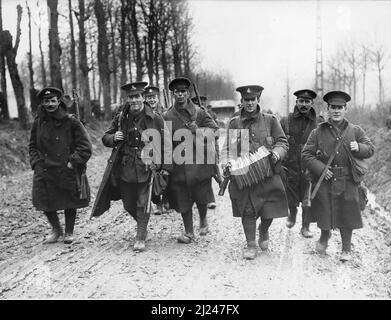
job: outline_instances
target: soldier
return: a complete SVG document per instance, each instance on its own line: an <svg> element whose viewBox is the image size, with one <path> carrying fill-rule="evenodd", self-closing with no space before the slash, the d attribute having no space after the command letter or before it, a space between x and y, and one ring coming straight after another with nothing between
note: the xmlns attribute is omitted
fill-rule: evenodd
<svg viewBox="0 0 391 320"><path fill-rule="evenodd" d="M281 125L288 139L289 145L288 155L284 160L283 164L286 168L286 187L289 209L289 213L286 226L291 229L296 223L297 208L300 202L303 202L303 198L308 185L308 179L304 175L304 170L301 163L301 152L303 147L306 142L311 131L316 128L318 122L322 122L324 118L317 117L313 105L313 101L316 97L316 93L308 89L302 89L293 93L297 97L296 104L292 113L289 113L288 117L281 118ZM308 208L302 206L302 222L301 233L303 237L310 238L313 236L309 229L310 222L313 220L308 213Z"/></svg>
<svg viewBox="0 0 391 320"><path fill-rule="evenodd" d="M161 104L159 100L159 92L160 92L159 88L155 86L149 85L149 86L145 88L144 94L145 100L151 107L153 111L158 113L158 114L162 115L164 111L164 107ZM154 198L154 199L157 203L153 205L152 212L156 215L160 215L164 212L163 207L163 201L162 196L161 194L158 198Z"/></svg>
<svg viewBox="0 0 391 320"><path fill-rule="evenodd" d="M327 92L323 99L326 103L329 114L328 120L318 125L316 129L312 131L302 152L302 158L303 164L313 175L318 180L324 170L328 170L311 205L310 212L315 215L318 226L321 230L321 235L316 245L316 250L320 253L325 253L331 233L331 229L339 228L342 241L342 253L340 257L341 262L351 260L351 238L353 229L362 228L362 219L360 210L358 186L359 182L355 177L355 168L354 159L362 159L371 157L374 153L374 146L361 128L349 122L345 117L347 110L346 104L351 98L347 93L340 91ZM329 167L325 168L328 161L334 153L334 158ZM337 151L338 143L342 138L342 142Z"/></svg>
<svg viewBox="0 0 391 320"><path fill-rule="evenodd" d="M164 110L164 108L162 104L160 103L159 98L159 93L160 91L158 87L150 85L151 86L146 87L145 90L144 94L145 100L148 104L149 103L153 110L161 115L163 114Z"/></svg>
<svg viewBox="0 0 391 320"><path fill-rule="evenodd" d="M217 126L218 126L217 121L216 122L217 117L215 113L210 110L208 110L206 106L207 98L207 97L202 95L198 97L200 98L201 106L204 110L208 112L208 113L214 121L216 125ZM215 209L216 207L216 202L214 194L213 189L211 189L212 191L208 196L208 201L207 208L210 209ZM199 102L197 97L192 97L191 100L195 105L199 106ZM217 142L216 140L215 147L216 145L216 150L215 150L217 157L219 153L219 147ZM217 181L218 185L221 181ZM218 164L218 160L217 158L217 162ZM213 176L216 177L216 175ZM218 179L219 178L215 179L218 180Z"/></svg>
<svg viewBox="0 0 391 320"><path fill-rule="evenodd" d="M195 161L198 150L204 150L204 136L209 137L210 144L206 144L207 149L207 153L214 155L215 151L214 141L215 137L214 132L218 127L210 116L204 109L194 105L190 99L190 87L191 83L189 79L180 77L172 80L169 85L169 89L174 93L174 105L164 115L165 121L171 121L172 127L173 147L184 147L180 156L192 155L190 161L185 163L179 163L174 157L172 173L168 187L168 198L170 203L170 207L181 213L185 230L185 233L181 235L177 238L178 242L187 244L193 241L194 237L192 205L196 203L199 212L200 222L200 227L199 231L200 235L205 235L209 232L207 218L207 205L212 194L211 178L214 174L214 167L210 164L199 164ZM177 141L184 135L174 138L180 133L187 134L190 129L192 140ZM201 141L201 145L196 150L194 141ZM199 134L204 134L200 139L196 138Z"/></svg>
<svg viewBox="0 0 391 320"><path fill-rule="evenodd" d="M160 170L162 175L168 176L171 169L170 164L164 164L156 158L160 152L167 152L160 158L167 159L171 157L170 139L168 130L161 115L153 112L149 104L144 102L143 92L147 83L142 81L125 84L120 88L126 92L127 98L121 112L115 116L110 127L105 133L102 140L105 147L114 148L103 177L94 205L91 216L98 216L110 208L110 200L122 199L124 208L137 221L137 231L134 251L144 251L150 213L145 209L147 205L149 184L151 177L151 170ZM144 154L147 139L142 135L146 129L155 129L160 135L162 146L153 139L155 153L153 162L149 164L145 161Z"/></svg>
<svg viewBox="0 0 391 320"><path fill-rule="evenodd" d="M32 127L29 145L30 164L34 172L33 180L32 201L36 209L44 212L52 228L52 233L44 242L44 244L55 243L64 234L56 211L64 210L65 218L65 230L64 243L73 243L73 234L77 208L88 207L90 199L89 194L85 197L80 197L80 170L88 161L92 153L92 147L89 136L81 122L75 117L68 114L65 103L61 100L62 92L59 88L47 87L38 92L38 97L41 101Z"/></svg>
<svg viewBox="0 0 391 320"><path fill-rule="evenodd" d="M232 150L240 150L238 155L236 156L244 156L245 151L239 149L241 144L240 140L245 138L232 139L230 129L247 129L249 133L249 152L256 152L260 146L265 146L271 153L272 162L276 169L272 176L254 185L240 189L235 181L232 179L229 185L229 190L234 217L241 217L243 227L247 242L247 246L244 250L243 255L244 259L254 259L257 253L256 242L256 221L259 216L262 222L259 225L259 239L258 244L262 250L267 250L269 243L269 228L274 218L286 217L288 213L288 209L285 189L277 169L279 163L286 155L288 148L288 142L279 122L274 115L267 114L262 112L260 106L260 96L264 87L256 85L251 85L239 87L235 90L241 93L241 101L242 107L239 114L231 119L227 130L229 134L223 145L222 159L223 169L226 170L230 168L230 155Z"/></svg>

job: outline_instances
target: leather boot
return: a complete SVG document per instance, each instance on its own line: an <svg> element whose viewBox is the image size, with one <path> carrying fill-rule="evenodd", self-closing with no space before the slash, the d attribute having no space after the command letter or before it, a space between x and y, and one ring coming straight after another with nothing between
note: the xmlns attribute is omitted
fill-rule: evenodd
<svg viewBox="0 0 391 320"><path fill-rule="evenodd" d="M185 230L185 233L181 235L176 240L180 243L188 244L192 242L194 239L193 217L192 214L193 216L192 208L188 211L183 213L181 213Z"/></svg>
<svg viewBox="0 0 391 320"><path fill-rule="evenodd" d="M76 217L76 209L66 209L64 213L65 215L65 229L64 242L65 244L69 244L73 242L74 240L73 234Z"/></svg>
<svg viewBox="0 0 391 320"><path fill-rule="evenodd" d="M145 246L145 242L147 235L147 228L150 216L149 213L144 213L144 208L137 208L137 226L136 241L134 245L134 250L137 251L143 251L147 248Z"/></svg>
<svg viewBox="0 0 391 320"><path fill-rule="evenodd" d="M62 228L61 228L57 212L45 212L45 213L52 228L52 231L50 236L46 238L46 240L42 243L45 244L51 244L57 242L58 240L63 234Z"/></svg>
<svg viewBox="0 0 391 320"><path fill-rule="evenodd" d="M244 249L243 254L243 258L249 260L254 260L257 254L257 250L256 243L255 241L250 241L248 242L247 243L247 247Z"/></svg>
<svg viewBox="0 0 391 320"><path fill-rule="evenodd" d="M321 234L320 239L316 242L316 246L315 248L317 252L321 254L325 254L328 246L328 240L330 239L331 235L331 231L329 230L321 230Z"/></svg>
<svg viewBox="0 0 391 320"><path fill-rule="evenodd" d="M311 222L307 222L308 216L308 209L306 208L302 208L302 227L300 232L303 237L306 238L312 238L313 236L309 229L310 223Z"/></svg>
<svg viewBox="0 0 391 320"><path fill-rule="evenodd" d="M296 207L290 207L289 209L289 213L287 219L286 225L288 228L292 228L295 225L296 221L297 209Z"/></svg>

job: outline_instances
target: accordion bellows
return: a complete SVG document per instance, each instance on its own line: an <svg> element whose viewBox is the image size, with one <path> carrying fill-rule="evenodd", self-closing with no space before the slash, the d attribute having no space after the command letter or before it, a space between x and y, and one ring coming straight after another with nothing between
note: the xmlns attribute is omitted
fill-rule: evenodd
<svg viewBox="0 0 391 320"><path fill-rule="evenodd" d="M235 160L231 161L231 175L237 184L239 189L242 189L259 183L265 180L265 179L273 176L273 171L270 162L270 153L266 147L262 146L254 153L250 153L240 157Z"/></svg>

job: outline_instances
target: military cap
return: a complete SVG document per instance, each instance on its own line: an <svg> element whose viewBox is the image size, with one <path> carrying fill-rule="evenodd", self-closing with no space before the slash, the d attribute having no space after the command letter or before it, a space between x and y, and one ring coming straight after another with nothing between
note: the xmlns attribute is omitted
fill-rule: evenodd
<svg viewBox="0 0 391 320"><path fill-rule="evenodd" d="M328 103L326 104L333 105L346 105L347 102L351 100L351 97L346 93L342 91L332 91L327 93L326 93L323 98L324 101Z"/></svg>
<svg viewBox="0 0 391 320"><path fill-rule="evenodd" d="M143 93L145 89L144 88L149 84L146 82L142 81L138 81L136 82L128 83L121 86L121 89L125 91L128 95L130 94L134 94L132 95Z"/></svg>
<svg viewBox="0 0 391 320"><path fill-rule="evenodd" d="M260 96L264 88L262 86L256 85L248 85L246 86L242 86L237 88L236 91L241 93L242 98L247 99L252 99L252 98Z"/></svg>
<svg viewBox="0 0 391 320"><path fill-rule="evenodd" d="M302 89L304 90L299 90L293 93L293 95L294 95L298 98L312 99L312 100L316 98L317 94L313 91L308 89Z"/></svg>
<svg viewBox="0 0 391 320"><path fill-rule="evenodd" d="M59 99L61 98L63 94L61 89L53 87L46 87L44 88L38 92L37 97L42 100L45 98L50 98L55 96Z"/></svg>
<svg viewBox="0 0 391 320"><path fill-rule="evenodd" d="M144 96L158 95L160 91L158 87L150 85L151 86L146 87L144 92Z"/></svg>
<svg viewBox="0 0 391 320"><path fill-rule="evenodd" d="M174 91L175 89L180 90L187 90L190 88L191 82L190 80L184 77L180 77L173 79L169 84L169 89L170 91Z"/></svg>
<svg viewBox="0 0 391 320"><path fill-rule="evenodd" d="M201 102L201 103L207 101L207 97L205 96L200 95L199 97ZM193 103L198 104L198 100L196 96L194 97L192 97L191 100Z"/></svg>

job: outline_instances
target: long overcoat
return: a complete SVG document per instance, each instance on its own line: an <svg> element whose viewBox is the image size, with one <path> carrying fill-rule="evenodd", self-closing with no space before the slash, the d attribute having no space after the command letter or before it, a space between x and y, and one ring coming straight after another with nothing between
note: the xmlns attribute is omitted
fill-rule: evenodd
<svg viewBox="0 0 391 320"><path fill-rule="evenodd" d="M198 190L197 194L203 194L206 201L213 199L212 190L208 181L215 175L216 169L215 160L216 150L215 145L217 136L215 133L218 127L208 112L203 108L198 107L189 100L186 105L180 112L175 105L166 111L163 116L165 120L171 128L173 151L173 170L170 178L167 192L168 198L172 207L177 210L186 206L188 200L182 201L176 194L178 185L182 185L189 189L196 187ZM183 133L187 136L184 140L180 140ZM186 155L186 159L179 157L179 154ZM209 142L205 145L204 138L208 139ZM185 162L181 162L182 158Z"/></svg>
<svg viewBox="0 0 391 320"><path fill-rule="evenodd" d="M125 147L123 142L115 143L114 138L115 132L122 128L126 127L125 121L128 121L126 115L127 113L126 108L122 108L123 112L118 113L113 119L111 125L102 138L102 141L105 146L113 149L104 172L103 176L94 204L91 214L92 217L101 215L110 208L111 200L115 201L121 199L118 180L116 173L121 160L121 149ZM148 103L144 102L145 122L147 129L156 129L160 134L160 139L161 143L160 148L161 156L160 163L157 163L157 170L164 169L171 173L172 167L171 162L172 150L170 134L161 115L154 112ZM136 157L134 169L139 180L139 182L143 182L149 179L150 175L150 171L145 171L145 165L142 161L140 152L131 156Z"/></svg>
<svg viewBox="0 0 391 320"><path fill-rule="evenodd" d="M57 119L50 116L40 105L37 115L34 120L31 132L29 144L29 153L31 166L34 171L32 197L33 205L39 210L47 212L73 208L82 208L88 206L90 198L80 199L80 193L78 181L78 169L86 165L92 153L92 145L88 133L81 122L74 116L67 113L65 104L62 101L57 112ZM72 164L74 170L67 167L68 162Z"/></svg>
<svg viewBox="0 0 391 320"><path fill-rule="evenodd" d="M294 111L287 116L281 118L280 123L287 137L289 145L289 148L287 156L283 161L286 189L289 207L297 207L303 199L305 191L308 185L308 178L304 176L305 171L302 165L301 158L301 152L312 130L316 128L317 124L325 120L321 117L317 117L314 108L311 107L307 115L301 114L297 106L295 106Z"/></svg>
<svg viewBox="0 0 391 320"><path fill-rule="evenodd" d="M240 113L231 119L228 128L228 135L224 142L221 157L223 163L227 162L227 155L232 154L231 150L238 150L238 156L242 156L240 149L241 138L234 139L233 129L248 129L248 134L250 151L256 151L259 147L264 146L270 151L277 152L282 160L287 155L288 145L287 139L277 118L273 115L261 112L258 105L258 111L252 116L247 116L243 108ZM229 190L234 217L241 217L249 201L254 209L257 216L264 218L273 218L286 217L288 213L287 199L284 186L279 173L274 173L272 177L267 178L263 181L250 187L240 189L235 181L231 179L229 186Z"/></svg>
<svg viewBox="0 0 391 320"><path fill-rule="evenodd" d="M314 175L314 185L321 175L329 158L333 153L337 143L340 139L343 131L347 128L342 144L338 150L331 165L331 169L334 174L333 178L327 181L323 180L317 193L311 204L310 210L311 214L315 216L319 228L325 230L340 228L356 229L362 227L362 219L360 210L358 190L358 184L353 180L351 160L349 159L350 142L357 141L359 146L359 151L350 153L354 157L361 159L370 158L374 153L374 147L370 140L366 135L362 128L345 120L340 128L337 127L329 120L318 125L316 129L312 131L308 140L302 151L302 157L303 165Z"/></svg>

